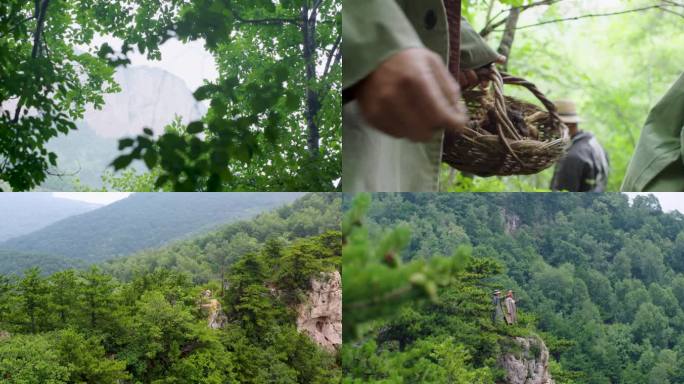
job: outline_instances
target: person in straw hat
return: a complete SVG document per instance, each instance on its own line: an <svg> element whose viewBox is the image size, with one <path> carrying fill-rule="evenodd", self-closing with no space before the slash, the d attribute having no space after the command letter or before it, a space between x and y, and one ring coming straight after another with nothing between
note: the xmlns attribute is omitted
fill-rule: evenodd
<svg viewBox="0 0 684 384"><path fill-rule="evenodd" d="M513 297L513 291L508 289L506 298L504 301L504 316L507 324L512 325L517 323L517 308L515 299Z"/></svg>
<svg viewBox="0 0 684 384"><path fill-rule="evenodd" d="M342 192L431 192L439 190L439 178L444 130L462 131L467 121L465 108L460 101L459 84L448 71L447 65L450 49L446 8L443 0L408 1L404 0L345 0L342 12L343 28L342 50L344 56L343 79L343 115ZM507 59L492 49L463 18L460 31L461 45L460 55L461 69L466 72L459 75L462 89L479 83L478 69L496 62L503 63Z"/></svg>
<svg viewBox="0 0 684 384"><path fill-rule="evenodd" d="M492 305L494 306L494 310L492 313L492 322L496 324L503 320L503 311L502 307L503 301L501 298L501 291L497 289L494 291L492 299Z"/></svg>
<svg viewBox="0 0 684 384"><path fill-rule="evenodd" d="M638 143L630 163L621 190L627 192L680 192L684 191L684 74L682 74L669 90L650 112L643 129Z"/></svg>
<svg viewBox="0 0 684 384"><path fill-rule="evenodd" d="M575 103L570 100L559 100L555 102L559 116L568 128L572 141L567 153L557 164L551 184L551 189L555 191L586 192L601 192L605 191L608 179L609 169L609 161L606 153L593 134L579 129L580 118Z"/></svg>

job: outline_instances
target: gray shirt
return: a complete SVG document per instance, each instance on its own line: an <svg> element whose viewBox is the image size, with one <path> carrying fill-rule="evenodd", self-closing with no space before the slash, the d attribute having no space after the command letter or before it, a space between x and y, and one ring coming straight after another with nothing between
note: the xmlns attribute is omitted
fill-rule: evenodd
<svg viewBox="0 0 684 384"><path fill-rule="evenodd" d="M572 143L565 157L560 160L556 167L551 185L551 189L555 191L586 192L601 192L605 191L608 179L609 167L609 163L607 155L592 133L581 131L572 138Z"/></svg>

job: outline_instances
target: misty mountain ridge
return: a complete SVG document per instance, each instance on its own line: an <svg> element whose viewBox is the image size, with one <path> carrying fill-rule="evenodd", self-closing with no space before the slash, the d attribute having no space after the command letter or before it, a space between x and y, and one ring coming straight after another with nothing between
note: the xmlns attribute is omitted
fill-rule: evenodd
<svg viewBox="0 0 684 384"><path fill-rule="evenodd" d="M56 197L49 193L2 193L0 197L0 242L12 238L33 232L65 218L94 210L101 207L101 205Z"/></svg>
<svg viewBox="0 0 684 384"><path fill-rule="evenodd" d="M33 265L41 265L40 257L28 257L29 264L17 259L24 259L19 254L43 255L48 254L52 257L71 259L90 264L133 253L144 249L158 247L175 240L210 231L220 225L255 216L260 213L290 203L304 194L302 193L137 193L126 198L96 210L61 220L39 230L0 243L0 273L7 272L6 266L13 265L13 270L21 270Z"/></svg>

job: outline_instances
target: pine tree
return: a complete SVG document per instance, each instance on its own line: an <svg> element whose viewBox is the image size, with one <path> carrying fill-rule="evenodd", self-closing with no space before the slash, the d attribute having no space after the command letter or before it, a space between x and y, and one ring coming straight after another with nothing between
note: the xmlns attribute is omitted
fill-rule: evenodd
<svg viewBox="0 0 684 384"><path fill-rule="evenodd" d="M387 232L379 240L371 241L368 229L364 224L364 215L370 205L370 195L362 194L357 197L343 221L344 245L342 251L343 268L342 283L344 288L343 303L343 336L347 341L359 336L359 326L374 319L380 319L394 314L401 305L426 299L438 303L441 288L451 285L470 261L470 249L460 247L452 257L433 257L428 260L416 259L408 263L402 264L400 253L410 242L410 229L406 226L399 226Z"/></svg>
<svg viewBox="0 0 684 384"><path fill-rule="evenodd" d="M75 270L66 270L55 273L48 278L51 312L56 314L58 318L57 324L63 326L74 322L73 316L75 311L78 306L78 297L81 286L77 278Z"/></svg>
<svg viewBox="0 0 684 384"><path fill-rule="evenodd" d="M92 266L87 270L80 273L82 291L81 294L81 308L83 316L82 319L84 326L91 329L110 330L115 326L114 319L117 314L117 304L114 298L113 292L116 285L111 275L105 274L96 266Z"/></svg>
<svg viewBox="0 0 684 384"><path fill-rule="evenodd" d="M24 271L24 276L20 281L18 285L18 293L22 296L24 313L28 320L27 328L33 333L38 332L46 322L48 299L48 288L45 279L41 277L41 273L39 267L34 267Z"/></svg>

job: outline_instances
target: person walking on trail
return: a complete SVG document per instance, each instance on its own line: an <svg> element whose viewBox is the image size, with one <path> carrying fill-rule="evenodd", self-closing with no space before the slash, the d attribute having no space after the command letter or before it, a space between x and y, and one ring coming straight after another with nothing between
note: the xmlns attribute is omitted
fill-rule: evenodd
<svg viewBox="0 0 684 384"><path fill-rule="evenodd" d="M584 192L605 192L609 173L609 161L606 153L593 134L579 129L580 118L577 112L575 103L569 100L560 100L555 102L560 118L568 128L572 141L567 153L556 166L550 189L557 191Z"/></svg>
<svg viewBox="0 0 684 384"><path fill-rule="evenodd" d="M503 302L501 296L501 290L495 290L493 296L492 301L493 307L494 305L494 310L492 314L492 323L497 324L503 320L503 311L502 304Z"/></svg>
<svg viewBox="0 0 684 384"><path fill-rule="evenodd" d="M684 72L669 90L650 112L642 131L640 138L628 167L621 190L625 192L684 192Z"/></svg>
<svg viewBox="0 0 684 384"><path fill-rule="evenodd" d="M504 316L507 324L510 325L517 323L517 310L516 303L513 297L513 292L510 290L508 290L506 298L504 302Z"/></svg>
<svg viewBox="0 0 684 384"><path fill-rule="evenodd" d="M347 192L373 191L382 192L438 191L444 129L463 131L467 120L465 107L460 100L460 86L447 69L449 53L449 27L443 0L410 1L406 0L346 0L342 11L343 29L342 49L345 62L343 69L343 162L342 191ZM507 59L491 49L472 27L462 18L460 60L462 71L459 78L464 88L476 85L487 75L477 69L489 66L495 62L503 63Z"/></svg>

